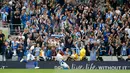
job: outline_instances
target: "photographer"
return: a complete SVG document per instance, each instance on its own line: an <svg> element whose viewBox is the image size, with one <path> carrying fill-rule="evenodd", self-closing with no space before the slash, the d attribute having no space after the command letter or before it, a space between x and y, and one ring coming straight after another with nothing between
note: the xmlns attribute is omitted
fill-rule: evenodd
<svg viewBox="0 0 130 73"><path fill-rule="evenodd" d="M10 47L8 42L5 42L5 48L4 46L5 50L5 55L6 61L12 61L13 52L12 51L11 47Z"/></svg>
<svg viewBox="0 0 130 73"><path fill-rule="evenodd" d="M3 47L5 36L2 32L2 30L0 30L0 54L3 55Z"/></svg>

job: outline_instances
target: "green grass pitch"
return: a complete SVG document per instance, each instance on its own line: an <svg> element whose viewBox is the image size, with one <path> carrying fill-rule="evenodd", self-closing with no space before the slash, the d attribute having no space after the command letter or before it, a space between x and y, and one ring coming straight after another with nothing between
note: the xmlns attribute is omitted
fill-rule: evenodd
<svg viewBox="0 0 130 73"><path fill-rule="evenodd" d="M0 69L0 73L130 73L130 70L66 70L52 69Z"/></svg>

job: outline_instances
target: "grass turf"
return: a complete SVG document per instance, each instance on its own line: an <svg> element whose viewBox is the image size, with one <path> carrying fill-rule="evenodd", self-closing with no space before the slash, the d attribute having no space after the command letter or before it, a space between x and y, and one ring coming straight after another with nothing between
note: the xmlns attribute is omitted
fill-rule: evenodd
<svg viewBox="0 0 130 73"><path fill-rule="evenodd" d="M130 73L130 70L66 70L52 69L0 69L0 73Z"/></svg>

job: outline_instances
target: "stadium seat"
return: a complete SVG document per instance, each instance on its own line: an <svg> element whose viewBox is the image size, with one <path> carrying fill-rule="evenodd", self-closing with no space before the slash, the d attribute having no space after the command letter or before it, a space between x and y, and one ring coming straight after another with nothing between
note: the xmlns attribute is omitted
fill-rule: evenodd
<svg viewBox="0 0 130 73"><path fill-rule="evenodd" d="M18 56L13 56L12 59L12 61L17 61L18 60Z"/></svg>
<svg viewBox="0 0 130 73"><path fill-rule="evenodd" d="M115 56L102 56L104 62L105 61L118 61L117 57Z"/></svg>
<svg viewBox="0 0 130 73"><path fill-rule="evenodd" d="M128 57L129 56L123 56L123 58L125 61Z"/></svg>
<svg viewBox="0 0 130 73"><path fill-rule="evenodd" d="M2 55L0 55L0 61L4 61L2 59ZM4 60L5 61L6 61L5 57Z"/></svg>

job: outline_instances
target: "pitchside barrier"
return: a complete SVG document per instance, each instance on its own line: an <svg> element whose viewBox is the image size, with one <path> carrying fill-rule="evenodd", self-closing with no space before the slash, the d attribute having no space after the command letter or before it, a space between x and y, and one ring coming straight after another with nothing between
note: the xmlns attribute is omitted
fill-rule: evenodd
<svg viewBox="0 0 130 73"><path fill-rule="evenodd" d="M71 69L92 69L107 70L130 70L130 62L122 61L104 61L106 62L102 61L103 62L99 61L92 62L86 61L76 61L78 62L74 61L67 61L69 62L65 62L70 66ZM29 69L34 68L34 62L22 63L21 63L17 61L6 61L8 62L4 61L1 61L0 64L0 68L3 69ZM62 68L60 67L58 62L52 61L41 62L40 60L39 65L40 69L58 69Z"/></svg>

